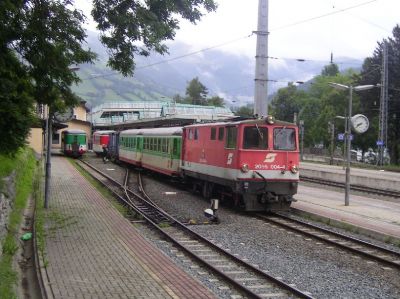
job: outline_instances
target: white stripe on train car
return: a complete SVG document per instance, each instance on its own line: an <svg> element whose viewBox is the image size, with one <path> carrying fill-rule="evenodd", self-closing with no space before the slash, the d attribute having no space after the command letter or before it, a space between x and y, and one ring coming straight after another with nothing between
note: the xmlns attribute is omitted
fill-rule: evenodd
<svg viewBox="0 0 400 299"><path fill-rule="evenodd" d="M299 173L293 174L290 170L286 170L283 174L281 170L274 170L276 171L268 170L250 170L246 173L243 173L241 170L221 167L198 163L190 162L185 162L183 167L182 165L182 169L206 175L232 180L255 179L259 180L262 179L257 173L260 173L265 179L270 180L276 180L299 181Z"/></svg>

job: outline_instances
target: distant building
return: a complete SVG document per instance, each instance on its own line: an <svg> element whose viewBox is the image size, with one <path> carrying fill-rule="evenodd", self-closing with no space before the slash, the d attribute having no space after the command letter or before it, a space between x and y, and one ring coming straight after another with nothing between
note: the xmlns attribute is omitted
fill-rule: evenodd
<svg viewBox="0 0 400 299"><path fill-rule="evenodd" d="M182 104L172 103L168 101L145 101L141 102L116 102L106 103L99 106L95 107L90 115L90 119L94 127L98 128L107 127L111 125L150 119L174 118L179 119L179 118L192 119L195 121L210 120L220 120L234 117L233 112L228 108L222 107Z"/></svg>
<svg viewBox="0 0 400 299"><path fill-rule="evenodd" d="M88 135L88 137L91 136L91 123L87 119L89 109L85 105L86 101L82 101L78 106L74 107L73 119L65 123L59 123L53 122L52 144L51 147L55 149L61 149L61 132L67 129L80 129L85 131ZM37 127L31 128L29 136L27 141L30 147L32 147L37 154L42 155L45 148L45 135L46 121L48 116L48 110L47 106L43 105L38 105L36 112L38 116L42 121L42 127Z"/></svg>

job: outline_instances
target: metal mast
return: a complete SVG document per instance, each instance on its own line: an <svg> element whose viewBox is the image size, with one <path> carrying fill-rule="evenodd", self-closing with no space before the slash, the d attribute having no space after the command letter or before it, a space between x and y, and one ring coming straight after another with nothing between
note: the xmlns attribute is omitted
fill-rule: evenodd
<svg viewBox="0 0 400 299"><path fill-rule="evenodd" d="M259 0L258 15L258 22L257 31L252 32L257 34L256 58L255 77L255 90L254 94L255 98L254 109L254 114L261 116L266 116L268 113L268 100L267 96L268 78L268 0Z"/></svg>
<svg viewBox="0 0 400 299"><path fill-rule="evenodd" d="M382 61L381 82L380 106L379 123L379 134L378 139L379 153L379 157L378 164L383 166L384 162L384 149L387 148L387 133L388 111L388 53L387 44L388 43L384 42L383 47Z"/></svg>

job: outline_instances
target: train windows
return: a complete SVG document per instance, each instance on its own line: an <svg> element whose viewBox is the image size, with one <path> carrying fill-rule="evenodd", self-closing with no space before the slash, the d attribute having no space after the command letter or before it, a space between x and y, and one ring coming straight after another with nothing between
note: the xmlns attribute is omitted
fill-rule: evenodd
<svg viewBox="0 0 400 299"><path fill-rule="evenodd" d="M224 127L220 127L219 129L218 136L218 140L221 141L224 139Z"/></svg>
<svg viewBox="0 0 400 299"><path fill-rule="evenodd" d="M227 131L226 148L234 149L236 148L237 136L237 127L233 127L234 126L225 128L228 130Z"/></svg>
<svg viewBox="0 0 400 299"><path fill-rule="evenodd" d="M275 128L274 131L274 149L279 150L295 150L296 148L296 137L295 130L296 129L283 127L284 128Z"/></svg>
<svg viewBox="0 0 400 299"><path fill-rule="evenodd" d="M193 129L189 129L188 134L188 139L191 140L193 139Z"/></svg>
<svg viewBox="0 0 400 299"><path fill-rule="evenodd" d="M174 156L178 154L178 140L179 139L175 138L173 140L173 154Z"/></svg>
<svg viewBox="0 0 400 299"><path fill-rule="evenodd" d="M217 128L213 127L211 129L211 135L210 139L213 140L217 139L216 138L216 129Z"/></svg>
<svg viewBox="0 0 400 299"><path fill-rule="evenodd" d="M168 142L167 144L168 140L165 138L163 138L162 141L162 151L165 153L169 152L168 151Z"/></svg>
<svg viewBox="0 0 400 299"><path fill-rule="evenodd" d="M243 147L245 149L267 149L268 132L266 127L253 126L249 126L244 128L244 132Z"/></svg>
<svg viewBox="0 0 400 299"><path fill-rule="evenodd" d="M194 129L194 140L198 140L199 138L199 131L196 127L196 129Z"/></svg>

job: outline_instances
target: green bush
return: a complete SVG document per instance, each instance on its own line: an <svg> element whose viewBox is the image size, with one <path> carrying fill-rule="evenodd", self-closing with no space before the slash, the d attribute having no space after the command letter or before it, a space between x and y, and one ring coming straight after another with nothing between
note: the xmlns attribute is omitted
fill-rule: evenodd
<svg viewBox="0 0 400 299"><path fill-rule="evenodd" d="M12 157L4 156L0 156L0 176L3 177L9 175L12 171L16 171L15 192L15 197L13 207L9 217L8 232L4 240L0 240L2 243L3 252L0 261L0 299L16 298L14 287L17 281L17 275L12 266L13 257L18 249L18 231L22 218L23 210L26 206L27 200L32 191L32 183L36 166L36 160L32 150L30 149L21 149Z"/></svg>

